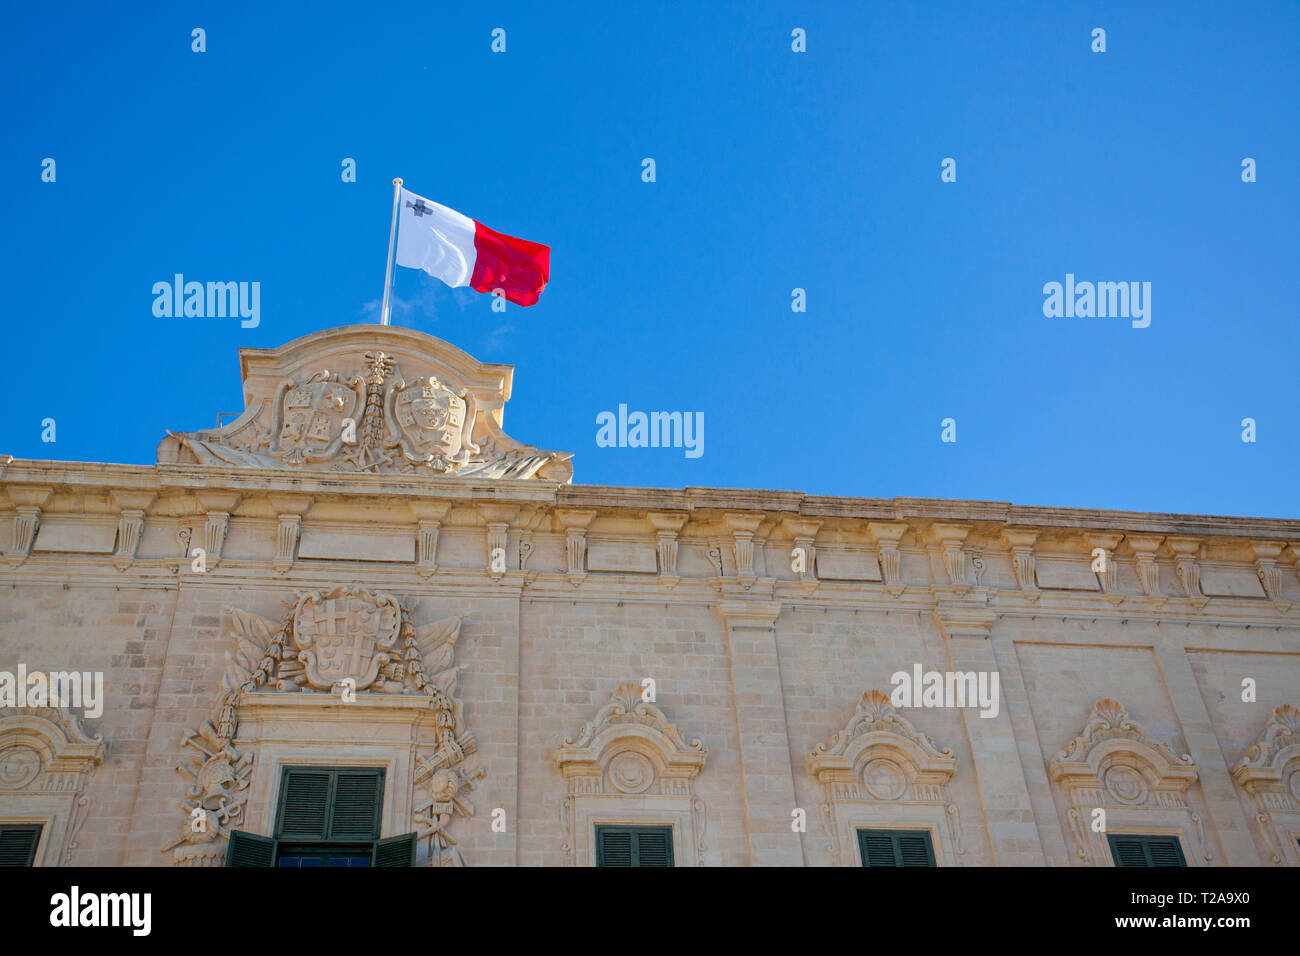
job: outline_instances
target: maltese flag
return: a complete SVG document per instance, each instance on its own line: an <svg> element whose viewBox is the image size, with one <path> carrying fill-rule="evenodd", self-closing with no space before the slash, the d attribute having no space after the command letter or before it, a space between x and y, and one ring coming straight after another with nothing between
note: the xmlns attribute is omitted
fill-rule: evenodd
<svg viewBox="0 0 1300 956"><path fill-rule="evenodd" d="M421 197L403 188L401 192L396 257L398 265L422 270L453 287L470 287L479 292L496 293L521 306L536 304L549 278L550 250L547 246L500 233L447 207Z"/></svg>

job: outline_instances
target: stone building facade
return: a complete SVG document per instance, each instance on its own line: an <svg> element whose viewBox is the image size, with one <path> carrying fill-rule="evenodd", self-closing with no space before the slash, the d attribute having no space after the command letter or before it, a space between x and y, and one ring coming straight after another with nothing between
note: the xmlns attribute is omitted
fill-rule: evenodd
<svg viewBox="0 0 1300 956"><path fill-rule="evenodd" d="M273 350L240 350L247 411L215 430L167 433L153 467L0 459L0 671L0 784L0 854L39 865L212 865L312 860L317 844L373 845L373 862L425 865L856 865L893 859L947 866L1116 864L1126 854L1173 854L1188 866L1300 864L1300 521L1019 507L1004 502L826 497L792 492L696 488L673 490L573 485L571 456L519 443L502 429L513 369L479 362L445 342L407 329L357 325L316 333ZM103 674L102 708L18 689L18 672ZM314 785L327 815L308 820ZM356 807L376 800L370 824ZM996 694L976 707L976 686Z"/></svg>

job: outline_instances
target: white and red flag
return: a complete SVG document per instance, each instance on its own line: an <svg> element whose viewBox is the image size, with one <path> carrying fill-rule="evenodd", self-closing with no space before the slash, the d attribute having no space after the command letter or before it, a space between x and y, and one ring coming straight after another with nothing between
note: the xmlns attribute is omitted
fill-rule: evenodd
<svg viewBox="0 0 1300 956"><path fill-rule="evenodd" d="M402 266L420 269L453 287L470 287L479 292L498 293L511 302L525 307L536 303L549 278L550 250L547 246L500 233L447 207L426 199L402 188L400 194L396 263Z"/></svg>

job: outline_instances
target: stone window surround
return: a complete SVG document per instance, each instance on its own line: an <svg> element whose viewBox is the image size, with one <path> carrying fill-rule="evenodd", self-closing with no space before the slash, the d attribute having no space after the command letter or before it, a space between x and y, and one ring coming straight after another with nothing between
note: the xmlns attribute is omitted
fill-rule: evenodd
<svg viewBox="0 0 1300 956"><path fill-rule="evenodd" d="M1115 834L1177 836L1189 867L1212 864L1215 856L1205 836L1201 814L1189 797L1200 776L1192 758L1153 738L1114 699L1102 698L1095 702L1085 726L1048 765L1053 785L1066 797L1065 832L1071 843L1072 864L1090 866L1114 865L1106 837ZM1092 830L1093 809L1105 810L1105 833ZM1117 770L1121 772L1117 781L1108 779ZM1133 789L1131 797L1124 788Z"/></svg>
<svg viewBox="0 0 1300 956"><path fill-rule="evenodd" d="M77 846L76 836L87 816L90 799L83 794L92 772L105 758L106 748L102 738L87 734L78 719L59 707L0 708L0 757L19 748L35 751L39 762L31 778L13 789L0 789L0 825L21 825L40 824L42 828L33 860L33 866L68 865Z"/></svg>
<svg viewBox="0 0 1300 956"><path fill-rule="evenodd" d="M855 712L827 744L819 745L806 759L810 775L824 786L825 802L820 809L822 824L834 865L862 866L862 857L857 835L858 829L904 829L929 831L937 866L956 866L961 852L958 813L946 786L957 771L957 760L950 750L940 748L899 714L883 691L873 690L862 693ZM897 777L898 791L895 795L873 795L864 777L867 767L879 761Z"/></svg>
<svg viewBox="0 0 1300 956"><path fill-rule="evenodd" d="M641 684L630 681L619 686L592 720L576 736L562 738L555 760L566 781L567 793L559 808L569 865L595 866L596 826L660 825L672 828L674 866L701 866L707 820L704 803L694 795L694 781L704 767L707 752L699 739L688 739L655 704L643 701ZM632 763L621 783L616 762L632 754ZM644 784L636 774L649 772Z"/></svg>

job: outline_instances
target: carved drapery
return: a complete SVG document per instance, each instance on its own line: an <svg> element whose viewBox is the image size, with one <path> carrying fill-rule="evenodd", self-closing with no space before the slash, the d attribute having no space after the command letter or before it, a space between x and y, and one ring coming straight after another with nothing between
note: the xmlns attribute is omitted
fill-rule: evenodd
<svg viewBox="0 0 1300 956"><path fill-rule="evenodd" d="M958 811L947 790L959 763L950 749L940 747L897 712L886 694L873 689L862 694L855 711L843 728L826 743L817 746L807 758L808 771L823 786L825 803L819 808L828 851L835 866L859 865L856 831L862 827L896 827L928 830L934 843L936 860L952 866L963 852Z"/></svg>

